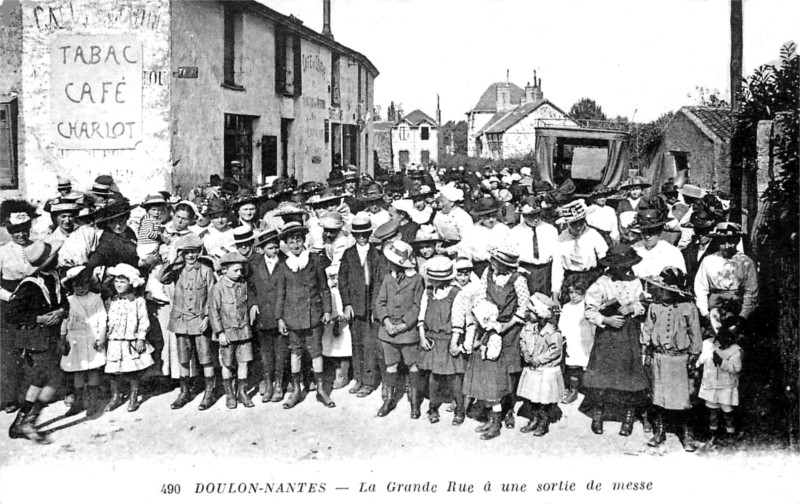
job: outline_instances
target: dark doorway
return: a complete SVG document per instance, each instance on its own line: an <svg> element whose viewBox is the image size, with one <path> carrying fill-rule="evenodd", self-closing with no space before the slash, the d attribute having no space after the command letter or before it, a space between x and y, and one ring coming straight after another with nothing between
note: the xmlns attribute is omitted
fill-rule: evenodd
<svg viewBox="0 0 800 504"><path fill-rule="evenodd" d="M281 160L282 172L285 176L289 174L289 153L291 142L292 128L293 120L282 118L281 121Z"/></svg>
<svg viewBox="0 0 800 504"><path fill-rule="evenodd" d="M406 150L402 150L400 151L399 152L399 169L405 169L409 162L409 152Z"/></svg>
<svg viewBox="0 0 800 504"><path fill-rule="evenodd" d="M261 181L264 181L265 177L278 175L278 157L277 136L262 136L261 147L262 150L261 155L262 160L261 175Z"/></svg>
<svg viewBox="0 0 800 504"><path fill-rule="evenodd" d="M426 150L422 150L421 152L421 156L420 161L422 166L427 167L429 163L430 159L430 151Z"/></svg>
<svg viewBox="0 0 800 504"><path fill-rule="evenodd" d="M358 151L358 127L355 125L343 125L343 131L344 135L343 142L343 166L350 165L357 165L358 161L357 157Z"/></svg>
<svg viewBox="0 0 800 504"><path fill-rule="evenodd" d="M341 146L342 134L341 130L343 125L339 124L331 123L331 150L332 168L342 168L342 159Z"/></svg>
<svg viewBox="0 0 800 504"><path fill-rule="evenodd" d="M253 125L254 117L241 115L225 114L224 137L224 177L233 177L248 184L252 184L253 172L252 160L253 154Z"/></svg>

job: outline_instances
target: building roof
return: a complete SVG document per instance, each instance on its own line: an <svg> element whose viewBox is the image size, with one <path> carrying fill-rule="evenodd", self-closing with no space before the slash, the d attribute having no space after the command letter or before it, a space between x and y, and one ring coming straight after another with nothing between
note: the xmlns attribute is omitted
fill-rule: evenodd
<svg viewBox="0 0 800 504"><path fill-rule="evenodd" d="M697 125L699 129L711 139L726 142L730 141L732 137L731 111L727 108L713 107L684 107L679 110L686 115L691 121Z"/></svg>
<svg viewBox="0 0 800 504"><path fill-rule="evenodd" d="M364 65L371 74L376 77L380 74L374 64L364 55L337 42L332 38L321 34L305 26L302 21L294 16L287 16L278 12L255 0L248 0L244 1L236 0L220 0L222 1L250 11L278 23L284 28L318 44L325 46L332 50L349 56Z"/></svg>
<svg viewBox="0 0 800 504"><path fill-rule="evenodd" d="M388 121L375 121L371 124L374 132L379 132L383 131L387 132L391 130L395 123Z"/></svg>
<svg viewBox="0 0 800 504"><path fill-rule="evenodd" d="M497 99L496 88L507 83L501 82L495 82L490 85L481 96L478 102L471 112L497 112L496 105ZM509 83L511 90L511 103L517 105L521 103L522 99L525 95L525 90L513 83Z"/></svg>
<svg viewBox="0 0 800 504"><path fill-rule="evenodd" d="M405 122L409 123L412 127L416 127L425 122L426 122L435 127L438 125L435 120L425 113L418 109L416 109L408 114L399 121L397 122Z"/></svg>
<svg viewBox="0 0 800 504"><path fill-rule="evenodd" d="M554 108L566 116L564 112L547 99L537 101L523 104L509 112L499 120L492 124L482 130L483 133L503 133L511 127L543 105L547 104Z"/></svg>

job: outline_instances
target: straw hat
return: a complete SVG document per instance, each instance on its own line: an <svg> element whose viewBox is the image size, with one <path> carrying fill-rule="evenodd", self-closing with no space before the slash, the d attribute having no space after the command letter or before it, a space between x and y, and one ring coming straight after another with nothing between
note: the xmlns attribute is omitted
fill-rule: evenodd
<svg viewBox="0 0 800 504"><path fill-rule="evenodd" d="M578 199L560 207L559 212L561 216L557 221L558 224L567 224L581 220L586 218L587 214L587 208L583 199Z"/></svg>
<svg viewBox="0 0 800 504"><path fill-rule="evenodd" d="M646 282L663 289L678 293L687 297L693 297L689 287L689 282L686 274L678 268L671 266L666 266L658 276L643 278Z"/></svg>
<svg viewBox="0 0 800 504"><path fill-rule="evenodd" d="M726 237L737 238L742 236L743 234L741 226L739 224L732 222L719 222L714 228L708 235L712 237Z"/></svg>
<svg viewBox="0 0 800 504"><path fill-rule="evenodd" d="M65 274L61 281L62 286L67 287L69 283L77 277L81 272L85 270L86 266L82 265L80 266L76 266L68 269Z"/></svg>
<svg viewBox="0 0 800 504"><path fill-rule="evenodd" d="M262 246L272 241L279 241L279 237L280 233L278 229L270 229L260 233L256 236L255 241L256 246Z"/></svg>
<svg viewBox="0 0 800 504"><path fill-rule="evenodd" d="M413 250L411 245L399 240L388 245L384 250L384 255L388 261L399 266L409 268L414 267L414 264L411 258Z"/></svg>
<svg viewBox="0 0 800 504"><path fill-rule="evenodd" d="M121 263L108 269L108 274L115 277L120 276L128 279L132 287L136 288L144 284L144 281L140 275L138 269L131 265L125 263Z"/></svg>
<svg viewBox="0 0 800 504"><path fill-rule="evenodd" d="M414 209L414 204L412 200L406 199L399 199L401 200L396 200L392 202L391 206L395 209L403 212L410 216Z"/></svg>
<svg viewBox="0 0 800 504"><path fill-rule="evenodd" d="M452 280L455 276L455 272L453 263L449 258L442 256L436 256L425 262L425 271L426 277L430 280L436 280L443 281Z"/></svg>
<svg viewBox="0 0 800 504"><path fill-rule="evenodd" d="M301 234L305 235L309 232L308 228L307 228L300 223L292 221L285 224L281 230L279 238L284 241L290 236L296 234Z"/></svg>
<svg viewBox="0 0 800 504"><path fill-rule="evenodd" d="M139 205L146 209L150 206L159 205L164 205L167 203L163 195L159 193L155 194L149 195L145 198L145 200Z"/></svg>
<svg viewBox="0 0 800 504"><path fill-rule="evenodd" d="M651 184L647 183L643 177L639 176L635 176L628 179L619 189L626 190L632 189L637 187L643 189L651 186Z"/></svg>
<svg viewBox="0 0 800 504"><path fill-rule="evenodd" d="M509 190L505 189L501 189L498 193L498 200L501 202L509 202L513 199L513 195L512 194Z"/></svg>
<svg viewBox="0 0 800 504"><path fill-rule="evenodd" d="M351 222L351 233L356 234L371 233L373 230L373 225L371 219L368 214L362 212L358 212L353 218Z"/></svg>
<svg viewBox="0 0 800 504"><path fill-rule="evenodd" d="M519 265L519 254L516 248L511 243L506 242L491 250L490 253L492 258L505 265L516 269Z"/></svg>
<svg viewBox="0 0 800 504"><path fill-rule="evenodd" d="M706 195L706 190L696 185L690 184L684 184L681 188L679 192L685 197L700 199Z"/></svg>
<svg viewBox="0 0 800 504"><path fill-rule="evenodd" d="M253 242L255 239L252 227L245 225L243 226L236 227L233 231L234 244L238 246L249 242Z"/></svg>
<svg viewBox="0 0 800 504"><path fill-rule="evenodd" d="M420 226L416 233L415 238L413 244L427 243L434 242L444 242L443 238L439 234L434 226L429 224L424 225Z"/></svg>
<svg viewBox="0 0 800 504"><path fill-rule="evenodd" d="M455 261L455 267L456 271L468 269L470 270L474 269L474 265L472 261L467 257L459 256Z"/></svg>
<svg viewBox="0 0 800 504"><path fill-rule="evenodd" d="M328 203L332 201L344 199L344 195L336 191L331 188L326 188L320 194L315 194L308 199L307 203L312 206L320 206L324 203Z"/></svg>
<svg viewBox="0 0 800 504"><path fill-rule="evenodd" d="M323 229L336 230L341 230L344 225L344 221L343 217L341 213L337 211L327 211L322 217L319 222L319 224Z"/></svg>
<svg viewBox="0 0 800 504"><path fill-rule="evenodd" d="M534 314L541 319L550 319L553 315L553 309L556 303L550 298L541 292L536 292L529 297L530 305Z"/></svg>
<svg viewBox="0 0 800 504"><path fill-rule="evenodd" d="M636 217L630 229L636 231L655 228L663 226L670 220L660 208L641 208L637 210Z"/></svg>
<svg viewBox="0 0 800 504"><path fill-rule="evenodd" d="M642 259L633 248L626 244L619 243L617 244L612 244L605 257L599 260L600 264L607 267L629 267L639 263Z"/></svg>
<svg viewBox="0 0 800 504"><path fill-rule="evenodd" d="M36 269L34 273L37 272L49 264L57 255L61 245L54 247L49 243L41 241L35 241L23 249L23 254L28 263Z"/></svg>
<svg viewBox="0 0 800 504"><path fill-rule="evenodd" d="M376 183L372 183L365 186L359 191L357 195L357 199L361 201L374 201L379 200L383 198L383 191L380 185Z"/></svg>

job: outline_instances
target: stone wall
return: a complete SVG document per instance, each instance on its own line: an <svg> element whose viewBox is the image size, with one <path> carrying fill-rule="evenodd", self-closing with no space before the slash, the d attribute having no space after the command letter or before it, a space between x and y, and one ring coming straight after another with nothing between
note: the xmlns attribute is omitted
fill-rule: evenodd
<svg viewBox="0 0 800 504"><path fill-rule="evenodd" d="M392 129L393 123L389 122L377 122L373 124L374 145L373 149L377 154L377 160L381 170L391 172L393 168L392 133Z"/></svg>
<svg viewBox="0 0 800 504"><path fill-rule="evenodd" d="M668 125L654 159L660 154L664 155L667 169L663 179L676 175L674 160L670 152L685 152L689 154L689 179L691 183L707 189L717 189L725 191L729 188L729 149L719 146L699 129L697 125L682 113L677 113ZM664 180L652 180L653 187L659 187Z"/></svg>

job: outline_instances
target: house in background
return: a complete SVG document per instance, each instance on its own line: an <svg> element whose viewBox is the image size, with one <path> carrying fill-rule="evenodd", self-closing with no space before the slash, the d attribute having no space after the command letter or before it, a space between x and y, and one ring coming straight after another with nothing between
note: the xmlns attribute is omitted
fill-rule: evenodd
<svg viewBox="0 0 800 504"><path fill-rule="evenodd" d="M730 109L726 108L702 107L683 107L678 111L667 125L653 159L644 175L652 184L653 192L658 191L664 181L672 177L679 186L685 183L691 183L710 190L717 190L728 194L730 187L730 148L732 133Z"/></svg>
<svg viewBox="0 0 800 504"><path fill-rule="evenodd" d="M420 110L416 109L398 121L392 128L392 140L391 147L393 155L393 167L397 170L403 169L410 164L427 167L431 162L438 163L438 122Z"/></svg>
<svg viewBox="0 0 800 504"><path fill-rule="evenodd" d="M467 112L467 144L468 156L477 157L480 149L476 141L478 134L486 124L495 122L504 114L520 105L525 95L525 91L514 83L506 82L494 82L486 89L473 109Z"/></svg>

